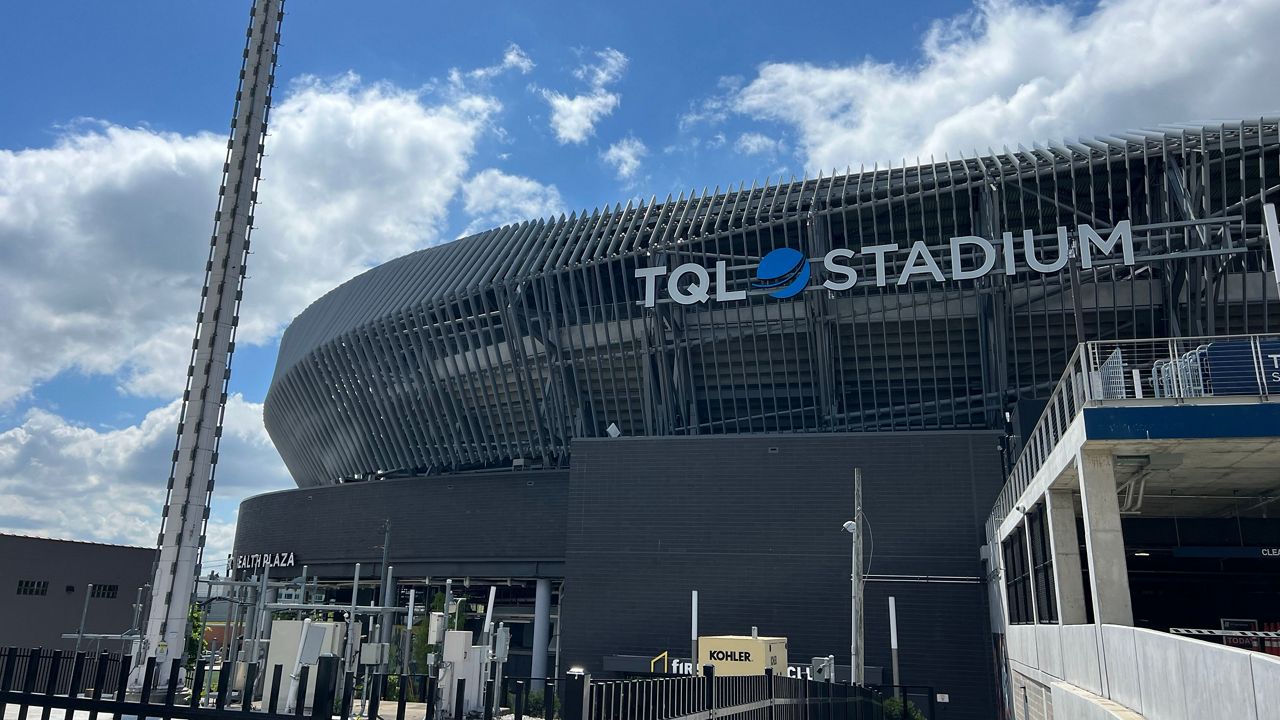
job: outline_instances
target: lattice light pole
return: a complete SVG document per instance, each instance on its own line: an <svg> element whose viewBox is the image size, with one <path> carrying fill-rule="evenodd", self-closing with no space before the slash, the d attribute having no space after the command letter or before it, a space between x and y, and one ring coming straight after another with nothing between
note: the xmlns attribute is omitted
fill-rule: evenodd
<svg viewBox="0 0 1280 720"><path fill-rule="evenodd" d="M190 606L199 576L227 396L227 389L260 174L283 12L283 0L255 0L252 6L218 204L184 394L161 529L148 614L132 685L141 685L145 658L154 654L158 668L167 668L170 661L184 657Z"/></svg>

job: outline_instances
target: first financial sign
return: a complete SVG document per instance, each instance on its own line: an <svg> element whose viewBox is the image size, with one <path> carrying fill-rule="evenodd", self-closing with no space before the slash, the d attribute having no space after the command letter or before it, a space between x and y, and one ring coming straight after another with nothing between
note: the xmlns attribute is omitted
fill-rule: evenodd
<svg viewBox="0 0 1280 720"><path fill-rule="evenodd" d="M1019 271L1019 254L1028 269L1044 275L1061 271L1070 259L1068 227L1061 226L1056 229L1057 253L1037 248L1036 236L1030 229L1023 231L1020 244L1010 232L1003 233L999 251L991 240L978 236L952 237L941 261L922 240L905 247L893 243L864 246L857 251L849 248L835 248L819 259L811 259L791 247L778 248L765 255L756 266L752 288L776 298L793 297L814 285L812 264L821 263L821 287L830 291L847 291L861 282L874 282L878 288L892 283L898 287L918 279L940 282L977 279L994 272L998 264L1007 276ZM747 289L729 289L729 262L718 259L712 268L691 261L670 269L663 265L636 268L634 277L641 281L643 298L639 304L654 308L661 287L672 301L682 305L743 300L747 297ZM1119 251L1126 266L1135 264L1131 224L1125 219L1104 235L1085 223L1076 227L1081 248L1081 267L1092 268L1096 254L1107 256ZM872 259L871 277L862 278L851 262L858 254ZM901 270L890 274L891 258L900 253L907 253ZM1042 254L1053 259L1042 260Z"/></svg>

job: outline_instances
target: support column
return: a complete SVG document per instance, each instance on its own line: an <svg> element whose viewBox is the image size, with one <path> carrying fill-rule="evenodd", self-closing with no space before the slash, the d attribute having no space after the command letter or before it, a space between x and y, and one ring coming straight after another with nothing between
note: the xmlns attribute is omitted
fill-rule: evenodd
<svg viewBox="0 0 1280 720"><path fill-rule="evenodd" d="M1048 528L1053 556L1054 582L1060 624L1084 624L1087 620L1075 509L1072 492L1065 489L1053 489L1046 494Z"/></svg>
<svg viewBox="0 0 1280 720"><path fill-rule="evenodd" d="M542 691L546 674L550 635L550 618L551 584L550 579L540 578L536 580L532 658L531 665L531 691Z"/></svg>
<svg viewBox="0 0 1280 720"><path fill-rule="evenodd" d="M1132 626L1133 617L1124 542L1122 534L1113 459L1110 451L1081 450L1076 455L1076 466L1081 491L1094 619L1096 623Z"/></svg>

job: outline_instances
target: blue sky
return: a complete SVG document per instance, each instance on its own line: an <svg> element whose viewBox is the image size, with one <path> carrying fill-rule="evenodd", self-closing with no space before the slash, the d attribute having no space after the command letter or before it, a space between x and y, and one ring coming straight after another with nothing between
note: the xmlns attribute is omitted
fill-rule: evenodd
<svg viewBox="0 0 1280 720"><path fill-rule="evenodd" d="M241 496L290 485L259 420L281 330L309 301L365 268L415 249L517 219L737 183L937 156L1164 123L1274 114L1280 107L1274 39L1280 32L1280 4L1263 0L1114 0L1104 3L1026 3L1013 0L850 3L783 7L775 3L446 3L289 0L275 98L232 392L211 544L225 551ZM81 2L5 3L0 15L0 158L0 463L0 530L146 544L154 534L199 284L249 6L248 0ZM59 506L68 493L84 499L73 507Z"/></svg>

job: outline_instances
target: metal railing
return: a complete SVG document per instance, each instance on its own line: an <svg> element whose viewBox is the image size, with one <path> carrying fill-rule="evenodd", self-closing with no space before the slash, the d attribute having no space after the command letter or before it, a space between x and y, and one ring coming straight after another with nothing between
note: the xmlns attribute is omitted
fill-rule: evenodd
<svg viewBox="0 0 1280 720"><path fill-rule="evenodd" d="M1125 405L1217 399L1221 401L1265 401L1280 396L1280 335L1242 335L1142 340L1088 341L1077 346L1034 429L1026 439L1010 475L995 502L987 526L988 537L993 537L999 524L1014 508L1014 504L1056 447L1080 411L1087 406Z"/></svg>
<svg viewBox="0 0 1280 720"><path fill-rule="evenodd" d="M683 676L597 681L581 676L566 688L564 720L707 720L722 718L734 720L887 720L884 695L863 686L777 676L771 673L757 676L720 677L705 671L703 676Z"/></svg>

